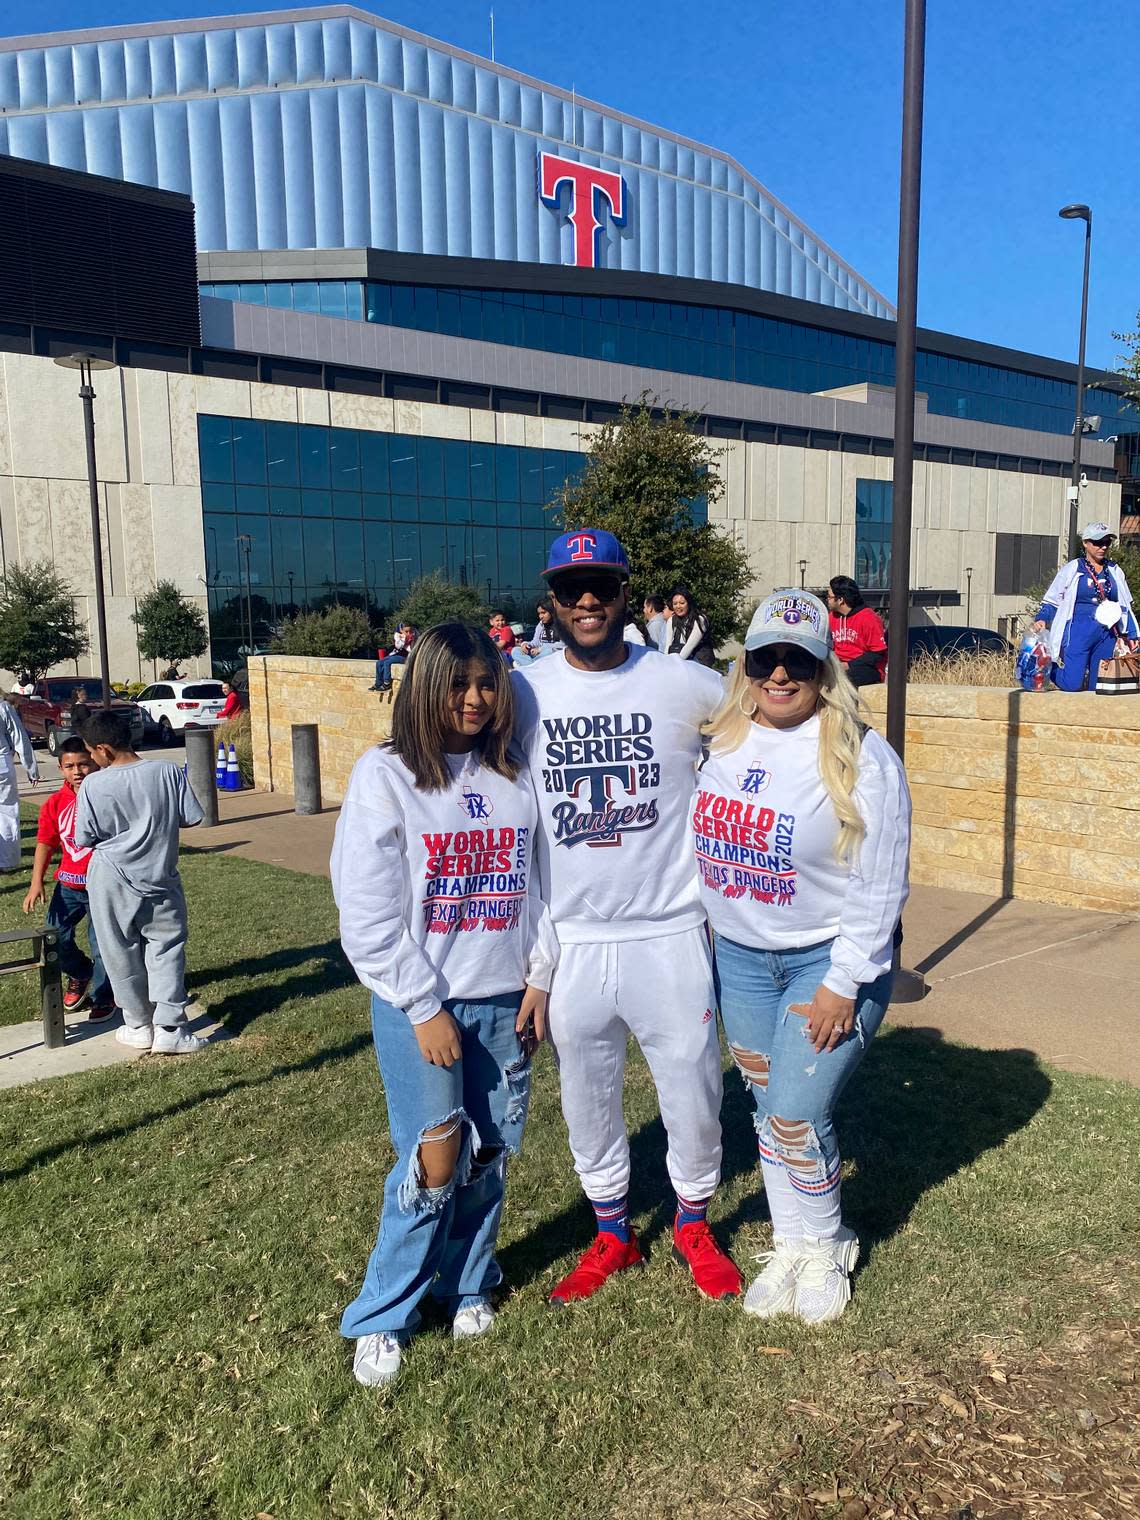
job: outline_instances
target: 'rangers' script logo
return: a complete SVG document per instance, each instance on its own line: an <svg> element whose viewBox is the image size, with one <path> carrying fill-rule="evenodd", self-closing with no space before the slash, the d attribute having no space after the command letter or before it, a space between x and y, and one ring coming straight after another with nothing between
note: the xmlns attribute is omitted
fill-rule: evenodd
<svg viewBox="0 0 1140 1520"><path fill-rule="evenodd" d="M564 798L551 806L554 844L567 846L620 847L624 835L654 827L658 821L656 790L660 783L660 766L653 758L652 721L646 713L543 718L546 739L542 774L544 790L549 795Z"/></svg>
<svg viewBox="0 0 1140 1520"><path fill-rule="evenodd" d="M558 209L561 190L564 185L570 186L568 218L574 230L574 254L572 262L577 267L597 267L601 228L601 204L603 200L608 204L613 222L620 227L626 222L625 183L620 174L541 151L538 156L538 185L540 200L547 206Z"/></svg>

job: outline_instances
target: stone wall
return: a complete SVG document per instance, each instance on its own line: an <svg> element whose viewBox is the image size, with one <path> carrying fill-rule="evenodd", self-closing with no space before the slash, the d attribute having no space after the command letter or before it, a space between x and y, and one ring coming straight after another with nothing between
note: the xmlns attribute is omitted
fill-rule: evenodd
<svg viewBox="0 0 1140 1520"><path fill-rule="evenodd" d="M912 685L908 689L906 765L914 806L912 879L917 883L1108 911L1131 910L1140 895L1140 792L1134 780L1140 766L1140 697L1103 698L1094 694L1034 693L987 688ZM863 691L877 729L885 727L885 687Z"/></svg>

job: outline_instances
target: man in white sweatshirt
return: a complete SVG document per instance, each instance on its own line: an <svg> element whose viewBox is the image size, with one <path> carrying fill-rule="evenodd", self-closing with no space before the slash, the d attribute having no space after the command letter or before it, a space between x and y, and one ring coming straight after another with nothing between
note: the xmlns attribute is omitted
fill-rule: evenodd
<svg viewBox="0 0 1140 1520"><path fill-rule="evenodd" d="M711 961L687 827L702 725L721 701L723 686L716 673L690 662L666 661L626 640L629 568L625 551L613 534L591 529L565 533L551 548L546 572L564 650L514 675L519 714L516 736L527 757L538 800L540 872L562 953L549 998L548 1029L558 1057L563 1107L575 1168L597 1217L598 1237L550 1296L556 1306L587 1297L615 1273L644 1262L629 1216L630 1152L621 1104L627 1035L634 1033L653 1075L668 1141L667 1168L678 1200L673 1232L674 1252L706 1295L719 1299L740 1293L741 1274L710 1232L705 1214L719 1179L721 1076Z"/></svg>

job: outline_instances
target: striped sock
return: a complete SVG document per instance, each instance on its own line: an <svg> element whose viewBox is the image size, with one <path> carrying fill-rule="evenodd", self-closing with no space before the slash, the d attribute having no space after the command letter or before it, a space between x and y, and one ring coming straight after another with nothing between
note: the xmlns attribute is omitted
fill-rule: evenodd
<svg viewBox="0 0 1140 1520"><path fill-rule="evenodd" d="M677 1193L677 1209L675 1219L675 1228L679 1228L692 1223L702 1222L706 1220L710 1198L698 1201L689 1201Z"/></svg>
<svg viewBox="0 0 1140 1520"><path fill-rule="evenodd" d="M630 1238L630 1218L627 1194L621 1198L608 1201L590 1200L597 1221L598 1231L613 1235L622 1242L628 1242Z"/></svg>

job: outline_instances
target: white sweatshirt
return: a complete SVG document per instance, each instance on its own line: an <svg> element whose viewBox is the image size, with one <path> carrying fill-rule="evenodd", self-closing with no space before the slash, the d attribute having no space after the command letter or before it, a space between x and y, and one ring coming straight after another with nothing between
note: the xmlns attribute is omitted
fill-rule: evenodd
<svg viewBox="0 0 1140 1520"><path fill-rule="evenodd" d="M481 1000L531 985L548 991L559 951L548 914L539 897L533 863L533 839L536 814L533 789L524 770L513 783L482 766L474 753L447 758L453 781L444 792L420 793L409 770L391 750L377 745L355 764L335 831L331 872L344 950L360 981L384 1000L404 1010L413 1025L427 1021L447 999Z"/></svg>
<svg viewBox="0 0 1140 1520"><path fill-rule="evenodd" d="M610 672L578 671L562 652L514 673L518 713L516 737L528 760L539 806L539 856L545 895L560 942L570 944L653 938L681 932L704 922L695 866L687 835L688 808L701 746L699 729L722 699L723 687L719 675L701 666L660 659L645 646L627 646L626 662Z"/></svg>
<svg viewBox="0 0 1140 1520"><path fill-rule="evenodd" d="M834 854L840 826L818 771L819 719L817 714L793 730L778 730L752 724L738 751L709 757L699 775L692 810L693 841L701 878L701 895L715 932L739 944L767 951L801 948L832 940L831 965L823 983L842 997L855 998L859 987L887 972L892 964L894 931L907 896L911 804L905 774L896 755L879 735L868 731L863 741L854 796L867 830L852 866L841 865Z"/></svg>

